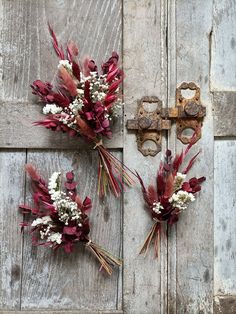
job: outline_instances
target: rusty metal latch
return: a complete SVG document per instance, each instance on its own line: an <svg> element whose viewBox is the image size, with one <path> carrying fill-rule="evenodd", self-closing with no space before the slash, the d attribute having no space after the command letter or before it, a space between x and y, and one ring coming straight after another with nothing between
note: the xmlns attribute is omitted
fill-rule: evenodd
<svg viewBox="0 0 236 314"><path fill-rule="evenodd" d="M176 122L176 128L177 138L184 144L188 144L191 137L185 134L185 130L193 130L196 134L196 143L201 137L201 129L203 118L206 114L206 108L201 104L200 97L200 88L193 82L188 83L184 82L176 90L176 102L175 107L169 108L163 108L161 100L157 97L144 97L140 100L138 100L138 107L135 119L127 120L127 129L137 131L137 140L138 150L145 156L154 156L161 151L162 131L171 129L172 120ZM181 91L188 89L196 92L191 99L184 98ZM145 147L145 142L150 141L155 142L155 148ZM148 105L154 105L155 109L151 111L147 110Z"/></svg>

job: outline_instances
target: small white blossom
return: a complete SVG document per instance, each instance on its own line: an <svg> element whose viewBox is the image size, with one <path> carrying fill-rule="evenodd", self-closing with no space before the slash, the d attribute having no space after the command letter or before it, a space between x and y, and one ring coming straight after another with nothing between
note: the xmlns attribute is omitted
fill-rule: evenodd
<svg viewBox="0 0 236 314"><path fill-rule="evenodd" d="M77 89L77 93L80 95L84 95L84 90L82 89Z"/></svg>
<svg viewBox="0 0 236 314"><path fill-rule="evenodd" d="M42 231L40 231L40 235L41 239L44 239L45 235L46 234Z"/></svg>
<svg viewBox="0 0 236 314"><path fill-rule="evenodd" d="M48 242L56 242L57 244L61 244L62 240L62 234L61 234L58 232L54 233L52 233L47 239Z"/></svg>
<svg viewBox="0 0 236 314"><path fill-rule="evenodd" d="M73 114L76 115L77 115L80 110L81 110L84 105L82 100L80 98L78 101L77 97L72 103L70 103L69 107Z"/></svg>
<svg viewBox="0 0 236 314"><path fill-rule="evenodd" d="M60 192L58 191L60 187L60 177L61 173L59 172L54 172L51 176L49 180L48 189L49 189L49 193L51 196L52 200L54 200L61 194L59 194Z"/></svg>
<svg viewBox="0 0 236 314"><path fill-rule="evenodd" d="M64 66L68 71L72 71L72 64L67 60L60 60L58 66L59 69L61 67L59 66Z"/></svg>
<svg viewBox="0 0 236 314"><path fill-rule="evenodd" d="M58 191L56 191L52 194L51 195L52 200L57 200L61 198L61 193L63 192Z"/></svg>
<svg viewBox="0 0 236 314"><path fill-rule="evenodd" d="M90 76L86 77L82 76L81 79L79 86L78 90L77 88L78 96L79 97L83 97L84 95L84 83L85 81L89 81L90 84L89 85L90 96L93 102L102 101L104 100L107 94L108 88L109 90L109 85L106 81L106 75L98 76L98 73L96 72L90 72Z"/></svg>
<svg viewBox="0 0 236 314"><path fill-rule="evenodd" d="M179 172L178 171L175 177L174 185L174 189L175 191L181 188L184 181L186 177L186 174L183 174Z"/></svg>
<svg viewBox="0 0 236 314"><path fill-rule="evenodd" d="M52 221L51 217L49 216L43 216L45 217L35 219L32 223L31 226L33 226L33 227L41 224L45 225Z"/></svg>
<svg viewBox="0 0 236 314"><path fill-rule="evenodd" d="M177 208L181 210L185 210L188 207L189 203L194 201L195 200L195 196L191 193L190 193L181 190L176 193L175 192L169 200L169 201L172 205L172 206Z"/></svg>
<svg viewBox="0 0 236 314"><path fill-rule="evenodd" d="M54 104L46 104L43 108L43 114L45 114L46 115L50 113L53 114L61 113L62 112L62 108Z"/></svg>
<svg viewBox="0 0 236 314"><path fill-rule="evenodd" d="M64 192L60 191L60 177L61 173L59 172L54 172L50 178L48 188L49 188L49 192L53 201L53 205L57 210L59 216L59 220L60 220L66 224L64 225L68 225L69 220L75 220L79 222L80 222L81 216L81 212L78 208L78 206L76 202L75 202L68 196Z"/></svg>
<svg viewBox="0 0 236 314"><path fill-rule="evenodd" d="M164 209L164 208L161 204L160 202L154 202L153 204L153 208L152 209L156 214L160 214L162 209Z"/></svg>
<svg viewBox="0 0 236 314"><path fill-rule="evenodd" d="M119 117L121 112L121 109L124 104L122 103L121 99L117 99L117 100L113 105L111 109L112 113L112 116L115 117Z"/></svg>
<svg viewBox="0 0 236 314"><path fill-rule="evenodd" d="M92 77L97 77L97 72L95 71L91 71L90 73Z"/></svg>
<svg viewBox="0 0 236 314"><path fill-rule="evenodd" d="M78 208L78 206L76 202L72 201L70 197L66 196L66 194L62 192L61 191L60 197L58 197L53 204L57 209L59 217L59 220L63 221L66 224L64 225L68 225L69 220L75 220L79 221L81 217L81 212Z"/></svg>

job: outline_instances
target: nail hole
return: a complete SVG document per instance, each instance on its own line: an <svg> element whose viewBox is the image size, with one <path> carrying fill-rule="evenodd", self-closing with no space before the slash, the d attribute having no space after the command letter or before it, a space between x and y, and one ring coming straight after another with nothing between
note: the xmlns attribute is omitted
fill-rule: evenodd
<svg viewBox="0 0 236 314"><path fill-rule="evenodd" d="M195 95L195 90L191 90L189 89L183 90L182 88L181 92L182 96L186 99L190 99L194 97Z"/></svg>
<svg viewBox="0 0 236 314"><path fill-rule="evenodd" d="M157 147L156 143L152 140L145 140L147 141L143 142L142 147L144 149L150 151L148 152L152 151L154 151L158 148Z"/></svg>
<svg viewBox="0 0 236 314"><path fill-rule="evenodd" d="M158 107L158 102L143 102L143 107L146 111L150 113L155 111Z"/></svg>
<svg viewBox="0 0 236 314"><path fill-rule="evenodd" d="M195 131L194 129L190 128L185 128L182 132L181 134L182 136L190 139L193 135Z"/></svg>

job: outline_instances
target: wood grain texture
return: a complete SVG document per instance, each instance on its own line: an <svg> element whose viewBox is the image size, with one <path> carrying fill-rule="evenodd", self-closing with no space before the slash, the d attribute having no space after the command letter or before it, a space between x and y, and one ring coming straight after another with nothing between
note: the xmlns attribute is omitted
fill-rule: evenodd
<svg viewBox="0 0 236 314"><path fill-rule="evenodd" d="M100 64L108 58L115 49L121 55L121 0L83 0L77 1L63 0L59 1L55 0L44 1L36 0L19 0L13 1L1 0L0 4L1 20L0 62L1 66L0 81L0 95L1 119L1 130L9 129L9 141L4 136L0 136L0 147L66 148L77 148L77 141L72 141L60 134L56 135L39 128L30 127L32 122L43 117L40 113L43 105L29 105L29 103L37 103L39 98L31 93L30 84L37 79L45 81L54 81L57 69L58 59L53 49L47 26L47 20L51 23L61 44L65 44L71 39L78 43L81 57L89 56ZM121 119L116 124L114 131L115 135L113 140L108 142L114 147L122 147L122 128ZM84 144L78 144L79 149ZM10 107L9 102L14 103ZM16 137L16 131L20 131Z"/></svg>
<svg viewBox="0 0 236 314"><path fill-rule="evenodd" d="M124 83L125 106L125 119L132 119L136 113L137 104L137 100L145 96L157 96L165 102L166 98L166 32L166 24L165 14L166 10L164 1L148 1L144 0L138 1L132 1L124 0L124 28L123 33L124 41L124 68L126 75L126 79ZM166 285L167 283L167 257L166 242L164 237L161 246L159 259L154 259L153 249L151 246L148 256L138 255L147 234L152 225L152 220L145 210L145 207L140 187L139 185L124 196L124 311L129 314L146 313L166 313L167 305ZM136 169L143 178L146 185L155 182L155 177L161 156L161 153L155 157L145 157L137 150L137 146L135 133L125 131L124 154L124 160L132 169ZM165 150L165 138L163 138L163 150Z"/></svg>
<svg viewBox="0 0 236 314"><path fill-rule="evenodd" d="M214 135L218 137L235 136L236 136L236 126L235 122L236 118L236 92L214 92L213 94L213 98L214 120ZM235 91L236 89L236 84L235 86Z"/></svg>
<svg viewBox="0 0 236 314"><path fill-rule="evenodd" d="M24 202L24 178L25 180L23 169L25 161L25 151L14 151L0 150L0 167L1 171L0 180L1 191L0 196L0 271L0 309L11 310L16 310L20 309L20 302L22 267L22 241L19 224L23 220L18 210L18 205Z"/></svg>
<svg viewBox="0 0 236 314"><path fill-rule="evenodd" d="M236 52L236 35L235 31L236 25L236 2L233 0L218 0L214 1L213 12L213 25L212 34L211 77L211 89L215 91L234 91L236 87L236 60L235 56Z"/></svg>
<svg viewBox="0 0 236 314"><path fill-rule="evenodd" d="M23 262L22 294L21 307L23 310L42 309L55 310L64 309L73 310L77 309L96 310L112 310L119 309L121 305L117 302L120 300L121 288L119 285L119 277L123 271L116 269L111 277L107 278L107 276L99 271L99 265L94 257L83 247L77 247L75 251L70 256L62 251L53 252L49 249L42 247L32 247L30 236L25 234L24 239ZM122 211L122 205L121 200L114 199L111 195L107 200L101 203L96 194L96 188L97 178L96 174L98 161L95 153L89 153L85 151L78 154L71 151L66 152L60 151L36 151L30 150L27 157L27 161L33 163L44 177L48 178L52 172L60 170L65 174L69 169L74 169L79 182L79 190L81 197L91 196L93 203L93 208L91 214L91 222L92 228L91 237L94 242L106 248L117 256L121 255L122 237L121 223ZM29 188L27 185L27 198L30 202ZM120 158L120 154L115 155Z"/></svg>
<svg viewBox="0 0 236 314"><path fill-rule="evenodd" d="M220 295L236 294L236 277L235 270L236 248L236 228L235 224L236 216L236 144L235 140L217 140L215 143L215 152L214 156L215 166L214 184L215 198L214 205L215 209L214 228L214 239L215 261L214 282L215 294Z"/></svg>
<svg viewBox="0 0 236 314"><path fill-rule="evenodd" d="M170 230L168 248L169 267L168 272L168 313L212 313L213 295L213 125L211 99L209 87L210 57L209 51L210 47L209 42L212 24L212 1L191 1L179 0L169 5L169 13L168 64L168 86L172 86L168 96L170 105L174 100L174 87L184 81L188 82L192 81L200 86L202 103L207 107L207 115L204 121L202 132L202 138L193 149L192 154L202 147L202 153L191 172L191 176L207 175L207 180L198 198L182 215L176 226L176 234L174 228ZM171 148L179 151L184 147L176 138L174 127L169 143Z"/></svg>
<svg viewBox="0 0 236 314"><path fill-rule="evenodd" d="M74 311L67 310L63 311L39 311L35 310L37 311L0 311L0 314L123 314L123 311L114 310L106 311L99 310L97 311L83 311L78 310Z"/></svg>
<svg viewBox="0 0 236 314"><path fill-rule="evenodd" d="M12 103L6 102L8 103L0 103L0 147L13 148L49 148L72 149L78 150L87 148L87 149L91 148L95 145L89 144L80 137L71 138L68 134L60 132L54 132L41 126L34 126L31 124L35 121L42 120L46 117L42 113L42 104ZM121 148L123 144L121 126L121 119L118 117L113 126L113 136L111 140L104 140L104 145L109 148ZM7 137L6 134L6 129L7 131Z"/></svg>
<svg viewBox="0 0 236 314"><path fill-rule="evenodd" d="M57 35L59 41L64 44L71 39L78 43L80 51L80 56L89 55L100 64L103 60L104 62L114 49L120 53L121 49L121 0L112 1L102 0L82 0L78 1L74 0L51 0L47 1L33 0L15 0L13 1L1 0L2 30L1 46L3 79L1 92L3 101L30 102L34 102L36 97L31 94L29 86L32 81L39 78L43 80L52 81L56 72L58 61L52 48L50 36L47 27L47 21L50 21Z"/></svg>
<svg viewBox="0 0 236 314"><path fill-rule="evenodd" d="M236 298L235 294L234 296L227 295L229 296L216 296L214 300L214 314L235 314L236 308Z"/></svg>
<svg viewBox="0 0 236 314"><path fill-rule="evenodd" d="M0 53L0 147L15 148L30 148L28 159L35 162L47 177L54 167L62 166L65 171L73 166L80 175L81 190L91 195L95 201L91 219L94 226L92 234L96 242L120 256L122 249L122 205L121 200L115 200L112 196L99 205L96 194L97 174L97 163L96 152L84 149L85 145L62 134L57 134L30 125L33 121L43 117L40 113L42 107L37 98L31 94L30 84L35 78L54 82L58 61L52 48L51 41L47 27L47 21L50 21L61 43L65 43L71 39L79 44L81 58L88 54L99 63L104 62L114 50L121 52L121 13L122 5L121 0L82 0L78 1L54 0L45 1L37 0L18 0L14 1L0 0L0 22L1 30ZM98 272L99 266L93 256L81 248L69 257L61 252L54 254L48 250L32 249L29 235L24 234L23 259L21 265L21 237L16 241L11 239L19 226L14 225L10 228L12 234L7 236L3 245L4 253L1 257L1 263L4 263L1 280L4 284L1 294L0 308L8 310L21 308L29 310L36 309L54 310L61 309L87 309L92 313L104 309L111 313L121 309L122 303L121 279L122 269L115 272L111 279ZM115 130L116 134L108 146L116 148L122 147L121 121L116 123ZM4 166L2 181L12 167L16 166L16 184L24 177L24 172L18 171L18 163L8 165L7 160ZM33 151L32 148L53 148L83 150L78 154L74 152ZM13 199L18 198L22 190L18 189L14 194ZM1 212L1 223L6 210L4 206ZM1 196L6 204L10 194L5 194L9 196ZM18 264L23 277L19 279ZM18 219L12 216L11 225ZM122 158L121 153L116 152L117 157ZM8 251L12 254L12 258L6 255ZM27 185L27 196L29 200L29 191ZM19 283L22 279L22 291ZM10 282L10 276L15 277Z"/></svg>
<svg viewBox="0 0 236 314"><path fill-rule="evenodd" d="M168 107L174 106L175 102L175 93L177 81L176 74L177 76L177 69L176 60L177 56L176 45L176 20L177 16L176 11L177 4L176 1L168 1L168 8L167 17L169 22L167 32L167 43L168 69L167 73L168 89L167 91ZM167 285L168 303L167 314L177 314L177 273L176 275L177 267L177 242L176 225L174 225L168 229L168 272ZM176 148L176 127L174 123L169 133L168 142L168 146L174 153Z"/></svg>

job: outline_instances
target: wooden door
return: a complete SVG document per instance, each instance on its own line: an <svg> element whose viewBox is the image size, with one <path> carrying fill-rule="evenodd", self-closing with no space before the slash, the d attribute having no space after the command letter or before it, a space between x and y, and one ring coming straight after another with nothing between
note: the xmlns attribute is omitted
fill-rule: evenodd
<svg viewBox="0 0 236 314"><path fill-rule="evenodd" d="M235 260L236 244L235 209L236 171L235 152L236 60L235 56L236 42L236 2L224 0L175 1L153 0L47 0L0 0L1 43L0 64L0 185L1 189L0 198L0 313L58 313L132 313L136 314L175 313L236 313L236 289ZM124 92L125 109L124 121L135 116L137 100L144 96L159 96L166 108L175 104L175 89L182 81L194 81L201 89L202 104L207 108L201 139L193 150L202 149L202 153L192 172L197 175L205 175L207 179L199 198L182 216L176 227L170 230L168 239L162 238L159 259L155 260L151 254L145 258L137 254L150 226L150 219L145 212L139 186L125 192L122 198L116 199L112 196L101 202L96 195L96 173L97 157L95 152L87 150L83 143L69 139L66 135L56 134L40 128L33 127L31 123L41 117L41 106L31 94L29 86L34 79L53 80L57 65L47 28L47 20L52 23L60 41L65 43L69 38L79 43L81 55L88 54L100 62L114 50L120 53L125 73ZM93 239L124 259L124 266L109 278L98 272L98 266L93 257L79 249L70 256L60 252L54 253L44 248L32 248L30 238L27 234L21 235L19 227L22 218L17 210L18 204L30 200L29 187L23 169L26 162L33 162L47 178L52 171L74 169L79 179L81 194L92 196L94 206L91 215ZM113 140L107 142L107 146L130 167L139 171L147 185L155 174L161 158L161 153L154 157L143 157L137 150L135 134L126 131L125 124L121 121L115 125L116 131ZM177 140L174 125L169 135L163 134L162 153L167 147L179 151L183 145Z"/></svg>

